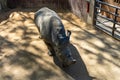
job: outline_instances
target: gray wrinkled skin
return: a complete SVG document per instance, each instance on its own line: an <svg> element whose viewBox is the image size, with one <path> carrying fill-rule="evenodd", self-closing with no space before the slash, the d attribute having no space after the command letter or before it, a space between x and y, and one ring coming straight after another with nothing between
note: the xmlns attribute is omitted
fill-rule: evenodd
<svg viewBox="0 0 120 80"><path fill-rule="evenodd" d="M40 33L40 38L42 38L46 44L49 50L49 53L47 54L52 55L56 55L60 61L61 63L62 61L63 67L65 67L75 63L77 61L71 56L71 52L69 46L68 46L71 33L70 31L67 31L67 36L65 33L64 25L62 23L58 15L52 10L45 7L43 8L42 8L35 13L34 20L37 27Z"/></svg>

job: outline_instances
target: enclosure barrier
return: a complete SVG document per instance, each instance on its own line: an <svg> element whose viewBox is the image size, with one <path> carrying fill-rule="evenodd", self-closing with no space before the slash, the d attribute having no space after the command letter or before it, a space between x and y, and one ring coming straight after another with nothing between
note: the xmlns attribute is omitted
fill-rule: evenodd
<svg viewBox="0 0 120 80"><path fill-rule="evenodd" d="M97 0L95 0L95 4L94 11L95 9L94 16L94 25L99 28L102 28L102 30L108 33L115 38L120 39L120 30L116 30L119 28L120 28L120 21L119 23L117 20L117 18L120 18L120 14L119 16L118 12L120 9L120 7L115 6L108 3ZM107 25L100 21L102 20L99 19L97 18L101 18L104 19L113 23L113 26L112 27ZM113 12L109 11L102 8L100 7L104 5L105 5L106 5L106 6L114 8L116 10ZM105 16L104 16L99 12L103 11L113 16L115 17L112 19ZM111 32L106 29L103 29L106 27L111 29L113 30ZM98 23L101 24L103 25L98 25ZM119 27L115 27L117 26L115 25L119 26ZM101 27L104 26L105 26L105 27ZM116 31L116 35L115 33Z"/></svg>

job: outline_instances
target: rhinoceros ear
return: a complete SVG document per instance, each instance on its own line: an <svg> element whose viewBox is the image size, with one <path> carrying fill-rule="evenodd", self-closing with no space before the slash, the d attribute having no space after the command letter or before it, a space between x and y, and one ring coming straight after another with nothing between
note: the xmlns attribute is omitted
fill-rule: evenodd
<svg viewBox="0 0 120 80"><path fill-rule="evenodd" d="M67 35L68 39L70 39L71 31L69 30L67 30Z"/></svg>
<svg viewBox="0 0 120 80"><path fill-rule="evenodd" d="M70 36L71 35L71 31L69 30L67 30L67 35Z"/></svg>

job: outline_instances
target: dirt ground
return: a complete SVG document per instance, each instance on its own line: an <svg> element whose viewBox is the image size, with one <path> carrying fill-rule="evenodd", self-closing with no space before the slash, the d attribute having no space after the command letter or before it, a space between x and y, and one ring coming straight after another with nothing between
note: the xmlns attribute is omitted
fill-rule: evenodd
<svg viewBox="0 0 120 80"><path fill-rule="evenodd" d="M6 12L2 12L0 15L0 80L120 80L120 76L119 78L120 72L120 42L105 34L99 30L94 28L93 26L87 25L81 20L69 11L64 12L62 11L57 11L62 20L66 30L68 30L67 29L72 31L71 39L70 40L71 44L70 46L72 53L73 57L77 59L77 63L66 68L61 68L60 63L57 59L58 58L52 57L47 54L48 50L46 46L43 41L39 38L39 34L37 29L33 21L34 13L37 9L16 9Z"/></svg>

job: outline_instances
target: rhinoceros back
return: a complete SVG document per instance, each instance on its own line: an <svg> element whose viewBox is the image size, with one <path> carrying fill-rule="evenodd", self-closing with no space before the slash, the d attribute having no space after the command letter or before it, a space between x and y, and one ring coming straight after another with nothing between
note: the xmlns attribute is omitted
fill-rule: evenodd
<svg viewBox="0 0 120 80"><path fill-rule="evenodd" d="M63 25L61 20L57 14L57 13L52 10L45 7L46 8L42 8L35 13L35 20L34 18L35 22L35 23L40 33L42 40L43 38L46 42L56 45L68 42L69 41L68 38L65 33L64 25Z"/></svg>
<svg viewBox="0 0 120 80"><path fill-rule="evenodd" d="M34 19L37 26L42 37L48 36L47 37L47 39L50 34L50 29L51 31L50 27L51 28L50 26L50 21L52 20L50 20L53 16L57 16L55 17L59 18L57 14L52 10L49 9L45 7L43 8L42 8L35 13L35 18Z"/></svg>

